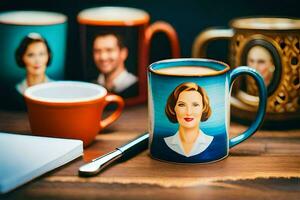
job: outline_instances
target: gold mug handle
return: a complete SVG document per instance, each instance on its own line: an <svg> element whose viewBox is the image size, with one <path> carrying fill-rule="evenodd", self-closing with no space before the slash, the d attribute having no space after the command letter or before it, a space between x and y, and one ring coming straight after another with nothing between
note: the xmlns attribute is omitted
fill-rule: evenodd
<svg viewBox="0 0 300 200"><path fill-rule="evenodd" d="M231 29L225 29L209 28L211 29L207 29L200 33L198 35L194 41L192 49L192 57L197 58L202 58L206 57L206 52L208 44L212 41L220 39L230 39L233 37L234 33L235 32Z"/></svg>
<svg viewBox="0 0 300 200"><path fill-rule="evenodd" d="M209 28L198 34L198 35L194 41L192 49L192 57L197 58L205 58L206 56L207 47L210 42L221 39L231 39L234 35L234 30L232 29L225 29ZM232 96L231 97L231 104L235 106L235 107L244 108L249 111L256 111L257 106L259 101L257 96L250 95L245 92L239 90L237 93L236 97Z"/></svg>

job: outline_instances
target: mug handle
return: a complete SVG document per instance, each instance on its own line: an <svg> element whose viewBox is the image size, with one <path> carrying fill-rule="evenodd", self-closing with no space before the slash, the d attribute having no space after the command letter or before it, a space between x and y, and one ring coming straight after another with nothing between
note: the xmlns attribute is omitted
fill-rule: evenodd
<svg viewBox="0 0 300 200"><path fill-rule="evenodd" d="M229 87L232 88L232 85L237 77L241 75L249 75L254 78L258 86L259 92L259 99L258 110L255 119L247 130L239 135L230 139L229 142L229 148L231 148L247 139L255 133L263 122L264 117L266 112L267 98L267 90L262 77L255 69L248 67L244 66L240 66L230 71L229 78Z"/></svg>
<svg viewBox="0 0 300 200"><path fill-rule="evenodd" d="M171 54L173 58L179 58L180 56L180 47L178 38L177 34L175 30L171 25L166 22L162 21L157 21L149 26L147 25L143 26L144 33L142 36L142 42L140 46L139 45L139 50L141 53L140 60L140 64L143 68L138 72L139 74L140 80L147 80L147 73L146 75L147 70L146 69L149 65L149 57L151 45L151 41L154 35L159 32L165 33L168 38L170 42L171 48ZM144 87L140 87L139 91L141 96L143 96L144 100L146 101L147 94L147 90L144 89Z"/></svg>
<svg viewBox="0 0 300 200"><path fill-rule="evenodd" d="M171 48L172 57L175 58L179 58L180 56L180 47L178 38L177 34L175 30L169 23L162 21L157 21L146 28L145 33L145 41L144 39L145 44L145 48L147 51L146 56L148 56L147 62L148 60L147 67L149 63L149 54L150 44L153 37L156 33L161 32L165 33L168 38L170 42Z"/></svg>
<svg viewBox="0 0 300 200"><path fill-rule="evenodd" d="M206 57L206 53L208 44L212 41L220 39L230 39L233 37L234 33L235 32L231 29L220 29L213 28L205 30L198 35L194 41L192 49L192 57L197 58L202 58Z"/></svg>
<svg viewBox="0 0 300 200"><path fill-rule="evenodd" d="M124 107L124 100L119 96L113 94L109 94L104 97L103 108L104 108L109 104L113 102L115 102L117 104L117 108L111 115L104 119L100 121L99 125L101 130L108 126L120 117L122 111Z"/></svg>

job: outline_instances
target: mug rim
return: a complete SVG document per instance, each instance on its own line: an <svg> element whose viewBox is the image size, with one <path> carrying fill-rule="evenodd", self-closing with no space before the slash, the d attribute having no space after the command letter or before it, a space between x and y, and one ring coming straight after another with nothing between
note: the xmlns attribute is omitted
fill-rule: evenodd
<svg viewBox="0 0 300 200"><path fill-rule="evenodd" d="M1 12L0 14L0 24L19 25L28 26L32 26L51 25L62 24L66 22L67 20L67 16L61 13L55 12L44 11L30 10L11 10L13 11L9 11ZM36 15L34 19L36 20L34 21L30 21L33 19L27 20L23 20L27 18L23 16L29 14ZM23 21L19 18L13 19L12 20L11 15L16 16L20 16L22 17ZM40 16L47 15L51 15L49 19L49 16L45 17L42 19L37 16L40 15ZM10 18L7 20L1 19L1 18L5 17ZM56 19L53 18L55 17Z"/></svg>
<svg viewBox="0 0 300 200"><path fill-rule="evenodd" d="M203 58L178 58L176 59L167 59L156 62L153 63L149 65L148 70L152 73L159 75L165 76L184 77L203 77L220 75L225 73L230 70L230 69L229 65L224 62L216 60ZM165 63L183 63L179 65L169 66L172 67L188 66L199 67L206 67L212 69L210 66L207 66L203 63L211 63L214 65L222 66L224 68L221 70L215 70L214 72L203 74L192 74L194 75L186 74L169 74L165 72L160 72L152 68ZM189 64L184 64L184 63L188 63ZM193 63L193 65L190 64Z"/></svg>
<svg viewBox="0 0 300 200"><path fill-rule="evenodd" d="M80 24L85 25L103 25L128 26L141 25L149 22L150 18L149 14L145 11L141 9L129 7L113 6L104 6L100 7L94 7L85 9L79 12L77 16L77 20ZM94 12L101 13L101 10L105 12L106 12L111 9L112 10L120 10L117 12L115 11L110 13L120 13L121 9L124 12L131 12L141 16L130 19L125 19L124 16L119 15L118 17L106 18L108 17L100 17L100 15L97 16L92 19L89 15L89 14Z"/></svg>
<svg viewBox="0 0 300 200"><path fill-rule="evenodd" d="M98 101L107 95L107 90L103 87L99 85L91 83L80 81L54 81L52 82L44 83L32 86L25 90L24 97L29 100L33 101L37 103L55 105L53 104L63 105L80 104L87 103L91 103L95 101ZM54 98L48 97L50 98L44 97L37 97L32 94L33 92L38 91L42 89L48 89L46 88L57 87L61 85L68 86L72 85L83 86L81 87L91 88L98 92L97 94L93 95L90 97L77 97L72 100L71 99L61 98Z"/></svg>
<svg viewBox="0 0 300 200"><path fill-rule="evenodd" d="M244 17L236 18L232 20L229 22L230 26L236 29L245 29L250 30L248 29L268 30L295 30L300 29L300 18L285 17L267 16L251 16L247 17ZM284 27L283 25L284 22Z"/></svg>

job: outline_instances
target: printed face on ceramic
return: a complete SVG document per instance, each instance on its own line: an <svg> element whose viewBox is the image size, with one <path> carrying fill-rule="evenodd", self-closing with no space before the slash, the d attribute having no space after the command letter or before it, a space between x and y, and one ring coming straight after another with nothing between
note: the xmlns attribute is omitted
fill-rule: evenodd
<svg viewBox="0 0 300 200"><path fill-rule="evenodd" d="M36 11L12 11L10 12L4 12L0 14L0 29L1 27L0 40L1 45L0 48L1 52L3 52L0 56L0 63L2 70L0 74L1 95L5 96L2 100L7 102L0 105L7 105L10 107L19 107L23 102L23 94L28 87L55 80L59 80L64 78L64 65L65 57L66 35L67 17L59 13Z"/></svg>
<svg viewBox="0 0 300 200"><path fill-rule="evenodd" d="M51 57L52 53L48 43L40 34L36 33L31 33L26 36L23 39L20 43L16 51L16 59L18 66L26 71L26 78L20 82L15 85L18 92L23 95L26 89L31 86L46 82L53 81L47 76L46 71L47 67L51 64Z"/></svg>
<svg viewBox="0 0 300 200"><path fill-rule="evenodd" d="M257 72L245 67L238 71L229 71L229 66L223 63L217 61L202 59L175 59L157 62L150 65L148 73L149 101L149 131L151 135L150 144L150 152L153 157L160 160L183 163L205 163L219 160L227 156L229 148L243 141L256 131L253 130L236 138L228 139L229 113L229 103L230 88L233 80L240 74L248 74L258 80L262 98L261 109L258 117L252 126L257 128L262 121L265 110L266 98L266 89L263 83L263 79Z"/></svg>
<svg viewBox="0 0 300 200"><path fill-rule="evenodd" d="M176 37L175 31L171 33L172 27L163 23L155 23L149 27L150 17L148 13L140 9L121 7L100 7L87 9L79 13L78 17L78 21L80 25L80 30L82 45L83 63L85 80L99 84L106 88L109 92L117 94L125 98L127 105L135 104L146 100L146 68L149 58L148 52L150 47L149 45L154 32L158 31L167 33L168 37ZM177 39L171 42L178 46Z"/></svg>
<svg viewBox="0 0 300 200"><path fill-rule="evenodd" d="M272 80L273 74L275 70L274 62L272 57L270 53L264 48L260 46L253 46L249 51L247 57L247 66L253 67L255 69L260 72L264 79L266 85L269 85L271 80Z"/></svg>
<svg viewBox="0 0 300 200"><path fill-rule="evenodd" d="M242 53L241 58L241 64L251 67L256 70L261 74L264 79L264 82L268 90L268 95L272 94L278 85L280 81L281 73L281 68L282 68L281 64L280 57L276 49L272 44L260 39L256 39L248 42L245 46ZM241 81L241 89L246 93L257 96L258 91L254 79L248 77L244 77Z"/></svg>

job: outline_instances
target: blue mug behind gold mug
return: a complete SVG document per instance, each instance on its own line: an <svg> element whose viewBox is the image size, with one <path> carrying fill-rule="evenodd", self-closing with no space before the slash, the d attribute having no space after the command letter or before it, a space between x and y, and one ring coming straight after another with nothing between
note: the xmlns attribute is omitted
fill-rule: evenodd
<svg viewBox="0 0 300 200"><path fill-rule="evenodd" d="M180 163L206 163L220 160L228 156L230 148L244 141L257 131L263 120L265 114L266 104L266 89L263 79L254 69L244 66L231 70L227 64L218 61L206 59L172 59L161 61L151 64L148 70L149 119L150 147L150 153L153 158L166 161ZM259 89L259 107L256 118L250 127L246 131L235 137L229 138L228 132L230 117L230 95L231 87L235 79L241 75L249 75L255 79Z"/></svg>
<svg viewBox="0 0 300 200"><path fill-rule="evenodd" d="M20 107L20 104L24 103L22 94L23 94L26 88L30 86L27 81L27 76L29 72L28 66L24 60L25 54L29 57L33 58L34 62L41 62L36 59L40 52L38 48L31 56L29 48L31 44L36 44L40 41L47 47L47 62L43 80L37 81L35 83L46 82L64 79L64 74L65 56L67 29L67 17L60 13L40 11L9 11L0 13L0 64L0 87L1 107L6 108L10 106L14 108ZM35 64L38 66L32 66L30 73L31 78L32 77L39 75L39 64Z"/></svg>

